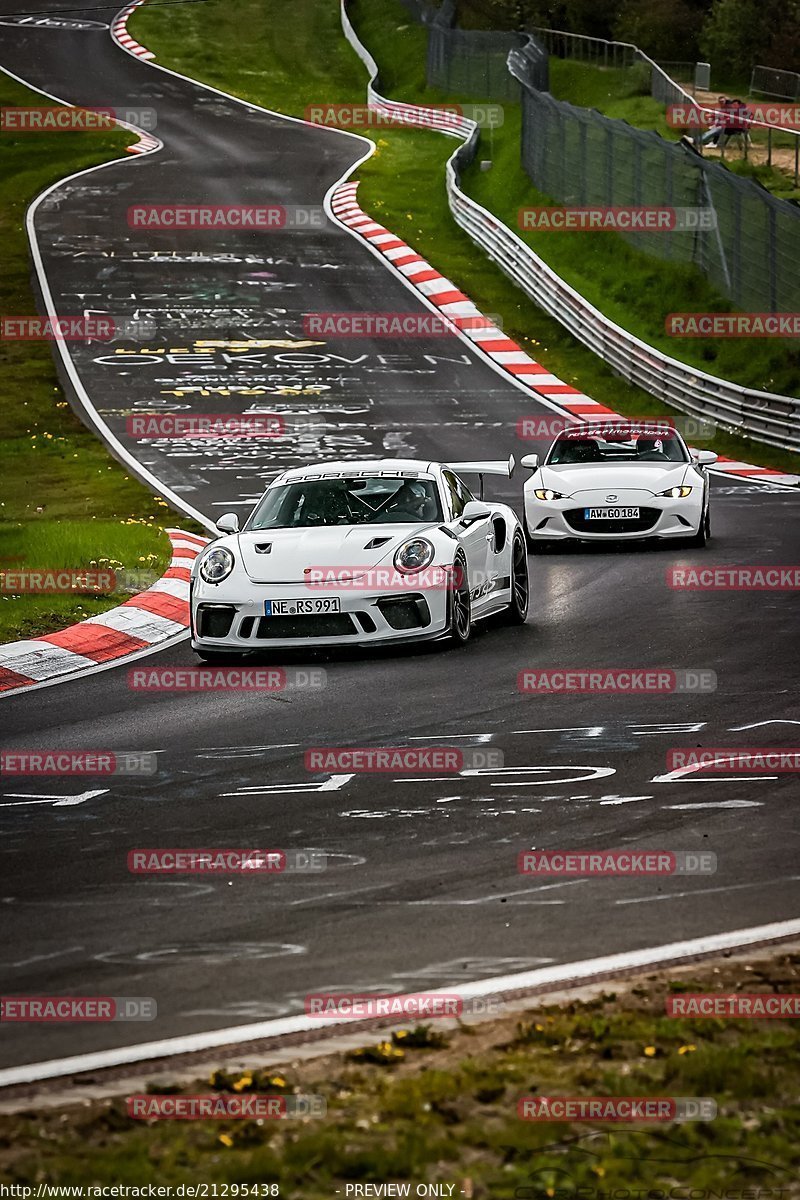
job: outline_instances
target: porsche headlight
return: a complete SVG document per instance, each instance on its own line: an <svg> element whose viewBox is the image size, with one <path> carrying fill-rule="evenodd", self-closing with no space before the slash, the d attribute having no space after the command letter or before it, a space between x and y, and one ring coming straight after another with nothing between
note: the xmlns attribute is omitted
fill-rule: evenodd
<svg viewBox="0 0 800 1200"><path fill-rule="evenodd" d="M534 494L538 500L551 501L564 498L564 495L551 489L535 489Z"/></svg>
<svg viewBox="0 0 800 1200"><path fill-rule="evenodd" d="M220 583L230 575L233 569L235 560L232 552L222 546L209 550L203 557L198 568L201 578L208 583Z"/></svg>
<svg viewBox="0 0 800 1200"><path fill-rule="evenodd" d="M422 537L415 537L401 545L396 552L394 558L394 565L400 571L406 573L415 573L427 567L433 560L435 553L435 548L432 542Z"/></svg>
<svg viewBox="0 0 800 1200"><path fill-rule="evenodd" d="M683 485L681 486L676 486L656 494L659 496L673 498L684 498L692 492L693 488L688 485Z"/></svg>

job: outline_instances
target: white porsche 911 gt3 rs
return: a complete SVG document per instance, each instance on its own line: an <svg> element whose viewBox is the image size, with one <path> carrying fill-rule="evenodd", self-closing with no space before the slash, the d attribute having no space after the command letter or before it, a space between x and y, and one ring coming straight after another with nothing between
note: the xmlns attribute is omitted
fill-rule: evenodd
<svg viewBox="0 0 800 1200"><path fill-rule="evenodd" d="M196 559L191 573L190 596L192 647L203 658L306 644L315 646L370 645L445 638L466 643L475 620L503 611L510 624L525 623L529 592L526 548L521 523L511 507L475 498L457 473L511 475L514 457L507 462L440 463L412 460L368 460L328 463L285 471L271 483L240 531L237 514L225 514L216 525L224 535L207 546Z"/></svg>
<svg viewBox="0 0 800 1200"><path fill-rule="evenodd" d="M541 465L536 454L524 456L520 462L534 472L524 484L524 512L527 544L534 554L565 540L603 540L657 538L684 538L690 545L703 546L710 535L709 486L705 467L718 460L714 451L689 450L679 433L667 424L635 424L622 421L605 423L587 423L571 426L557 435Z"/></svg>

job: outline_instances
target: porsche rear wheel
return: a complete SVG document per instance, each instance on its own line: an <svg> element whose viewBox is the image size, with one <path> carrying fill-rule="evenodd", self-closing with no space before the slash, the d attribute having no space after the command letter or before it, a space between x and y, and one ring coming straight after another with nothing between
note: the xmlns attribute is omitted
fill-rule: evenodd
<svg viewBox="0 0 800 1200"><path fill-rule="evenodd" d="M522 534L518 532L514 538L511 554L511 598L510 603L504 614L505 623L515 625L523 625L527 619L529 603L529 581L526 546Z"/></svg>
<svg viewBox="0 0 800 1200"><path fill-rule="evenodd" d="M453 585L449 593L449 606L450 610L449 631L451 642L455 645L463 645L468 641L471 633L471 601L469 583L465 559L460 553L455 557L453 572Z"/></svg>

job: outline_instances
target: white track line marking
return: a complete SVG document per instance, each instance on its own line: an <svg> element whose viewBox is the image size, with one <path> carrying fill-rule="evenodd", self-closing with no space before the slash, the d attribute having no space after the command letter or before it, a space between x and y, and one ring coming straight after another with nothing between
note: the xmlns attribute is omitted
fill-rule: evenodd
<svg viewBox="0 0 800 1200"><path fill-rule="evenodd" d="M448 992L467 998L485 997L501 993L564 985L679 961L800 935L800 918L784 921L595 958L475 981L449 988ZM316 1031L323 1027L339 1031L363 1018L317 1018L300 1014L278 1019L231 1027L65 1058L28 1064L0 1071L0 1087L5 1087L225 1047L239 1046L246 1042Z"/></svg>

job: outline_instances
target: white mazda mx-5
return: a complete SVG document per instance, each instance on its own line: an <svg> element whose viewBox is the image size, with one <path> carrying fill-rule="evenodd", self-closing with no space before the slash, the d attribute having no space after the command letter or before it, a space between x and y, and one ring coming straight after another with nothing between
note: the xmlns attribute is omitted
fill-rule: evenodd
<svg viewBox="0 0 800 1200"><path fill-rule="evenodd" d="M511 507L474 498L458 473L480 475L489 474L512 475L514 456L507 462L441 463L395 459L334 462L288 470L272 481L241 530L235 513L225 514L216 524L223 536L206 546L192 566L190 603L192 648L203 658L301 645L327 646L383 644L443 638L466 643L475 620L502 612L510 624L523 624L527 615L529 591L526 547L521 523Z"/></svg>
<svg viewBox="0 0 800 1200"><path fill-rule="evenodd" d="M669 426L618 423L587 423L571 426L558 435L540 465L537 454L526 455L520 462L534 472L524 483L524 510L527 544L534 554L567 540L600 540L658 538L683 538L689 545L704 546L710 534L709 485L705 468L718 458L712 450L689 450L678 432Z"/></svg>

